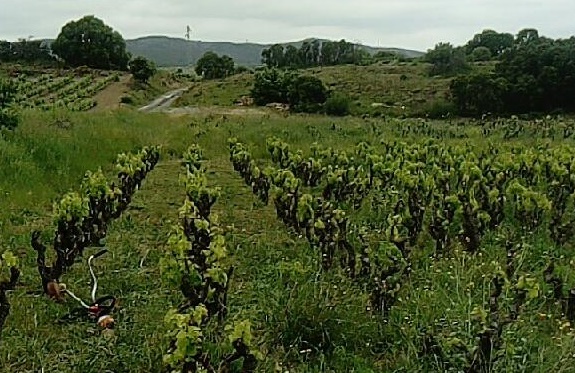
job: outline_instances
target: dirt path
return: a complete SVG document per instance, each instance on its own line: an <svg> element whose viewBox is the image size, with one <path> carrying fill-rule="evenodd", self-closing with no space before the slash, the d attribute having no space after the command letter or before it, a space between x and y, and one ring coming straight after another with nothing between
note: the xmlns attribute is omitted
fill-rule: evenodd
<svg viewBox="0 0 575 373"><path fill-rule="evenodd" d="M176 100L182 96L182 94L189 90L189 86L184 88L181 88L168 92L164 94L147 105L142 107L137 110L144 112L155 112L162 111L169 108Z"/></svg>
<svg viewBox="0 0 575 373"><path fill-rule="evenodd" d="M176 116L187 115L197 115L201 114L208 115L228 115L232 116L236 115L240 116L255 115L259 116L269 114L269 111L261 108L245 107L196 106L174 107L171 105L192 87L186 87L170 91L157 98L149 104L138 109L139 111L148 113L153 112L160 112Z"/></svg>
<svg viewBox="0 0 575 373"><path fill-rule="evenodd" d="M94 100L96 101L96 106L90 110L92 111L100 111L107 110L116 109L120 107L121 98L130 91L128 84L131 76L129 74L125 74L120 77L120 81L112 83L103 90L94 96Z"/></svg>

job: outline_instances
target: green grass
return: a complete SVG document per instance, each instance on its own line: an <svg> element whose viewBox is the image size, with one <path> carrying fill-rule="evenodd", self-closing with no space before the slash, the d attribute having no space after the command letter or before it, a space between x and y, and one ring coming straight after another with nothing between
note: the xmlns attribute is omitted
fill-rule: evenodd
<svg viewBox="0 0 575 373"><path fill-rule="evenodd" d="M431 361L419 357L422 331L426 329L442 336L450 333L465 341L472 341L470 312L489 296L488 280L481 276L492 271L491 262L505 260L497 236L485 238L484 256L471 256L457 250L444 259L430 260L430 242L422 239L416 263L387 322L366 311L368 294L338 269L326 274L320 271L320 259L305 239L289 232L277 218L272 204L262 207L229 163L226 139L233 135L249 145L259 164L270 163L264 144L267 136L278 136L295 148L308 152L312 142L345 150L364 140L378 146L379 138L397 138L399 121L362 120L358 118L337 119L317 116L203 117L168 116L121 111L106 114L86 113L68 114L66 128L56 125L50 113L25 112L22 125L13 133L6 133L0 143L0 247L16 252L22 261L23 275L16 291L9 296L13 306L0 341L0 370L4 372L104 372L162 372L161 358L167 347L163 317L181 298L179 292L162 282L158 264L184 198L184 189L177 179L182 170L177 157L195 141L205 149L209 182L223 189L215 208L226 237L234 272L229 298L229 319L250 319L254 335L264 356L259 372L428 372L438 369ZM91 322L75 322L62 325L54 322L76 304L70 300L64 305L53 303L40 294L40 285L29 240L32 229L44 229L46 240L51 236L50 204L68 190L77 190L84 172L101 167L112 177L115 154L151 144L162 144L162 159L136 194L131 208L112 225L106 243L111 252L97 261L96 268L101 285L99 293L119 296L118 326L112 336L103 335ZM572 330L559 331L557 314L547 310L553 308L539 300L527 305L524 319L506 333L506 351L496 371L518 371L516 360L525 358L524 372L568 372L573 370L575 343ZM88 297L89 277L85 263L78 263L63 279L78 295ZM533 273L541 273L539 258L549 245L546 240L533 240L524 268ZM471 139L442 139L449 143L475 142L479 147L487 143L471 125L458 130L467 133ZM521 138L501 146L517 143L531 145L538 140ZM538 312L550 313L552 318L541 321ZM421 136L411 134L404 141L420 141ZM569 247L564 255L573 256Z"/></svg>
<svg viewBox="0 0 575 373"><path fill-rule="evenodd" d="M209 80L197 82L191 85L191 89L178 100L178 106L231 106L243 96L249 96L253 83L253 75L249 73L245 73L236 75L220 80Z"/></svg>
<svg viewBox="0 0 575 373"><path fill-rule="evenodd" d="M324 67L303 70L302 73L314 75L321 79L328 89L338 92L350 98L352 114L364 114L397 116L425 114L432 108L433 103L445 101L450 78L430 77L426 74L426 64L400 63L396 65L382 65L360 66L348 65ZM193 85L191 90L178 101L178 106L193 106L204 105L229 106L243 96L249 96L253 81L253 74L247 73L230 77L223 80L198 82Z"/></svg>

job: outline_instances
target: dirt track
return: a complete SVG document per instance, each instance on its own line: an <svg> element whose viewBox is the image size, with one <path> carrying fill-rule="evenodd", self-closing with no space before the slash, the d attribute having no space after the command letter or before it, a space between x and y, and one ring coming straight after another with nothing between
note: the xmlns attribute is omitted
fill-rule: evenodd
<svg viewBox="0 0 575 373"><path fill-rule="evenodd" d="M175 90L169 92L156 99L149 104L138 109L139 111L146 112L155 112L164 111L170 107L177 99L181 97L183 93L190 89L187 86L186 88L182 88Z"/></svg>

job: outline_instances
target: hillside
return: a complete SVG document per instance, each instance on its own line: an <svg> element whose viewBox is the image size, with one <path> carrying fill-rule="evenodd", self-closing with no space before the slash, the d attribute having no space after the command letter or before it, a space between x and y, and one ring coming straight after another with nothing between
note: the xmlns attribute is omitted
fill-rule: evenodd
<svg viewBox="0 0 575 373"><path fill-rule="evenodd" d="M373 115L414 116L428 114L437 105L444 105L450 80L449 78L429 77L426 72L426 65L417 63L397 63L399 64L362 66L347 65L324 67L302 70L304 74L314 75L321 79L330 90L342 93L350 98L352 103L351 112L356 115L368 114ZM232 76L222 80L205 81L194 83L191 88L178 102L177 106L230 106L242 96L249 96L253 83L253 74L246 73Z"/></svg>
<svg viewBox="0 0 575 373"><path fill-rule="evenodd" d="M126 41L128 51L135 56L143 56L154 61L159 66L186 66L195 63L205 52L210 51L231 56L239 65L254 66L260 64L262 51L270 46L265 44L245 43L189 41L181 38L173 38L162 36L150 36ZM418 57L422 55L422 52L397 48L377 48L366 46L362 46L371 53L374 53L381 50L399 53L407 57ZM300 45L303 41L288 43L296 46Z"/></svg>

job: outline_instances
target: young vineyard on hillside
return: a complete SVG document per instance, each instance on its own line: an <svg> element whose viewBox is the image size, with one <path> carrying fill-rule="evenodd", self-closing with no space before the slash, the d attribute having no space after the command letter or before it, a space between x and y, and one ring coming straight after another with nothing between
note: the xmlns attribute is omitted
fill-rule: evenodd
<svg viewBox="0 0 575 373"><path fill-rule="evenodd" d="M18 93L15 100L16 104L23 108L38 108L44 110L48 110L58 108L73 111L85 111L94 107L96 103L93 97L112 83L118 81L119 77L118 73L108 73L101 75L96 72L77 76L72 74L44 74L35 76L31 75L21 74L12 80Z"/></svg>

